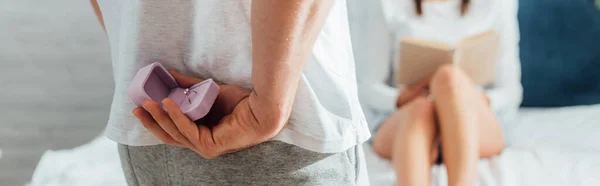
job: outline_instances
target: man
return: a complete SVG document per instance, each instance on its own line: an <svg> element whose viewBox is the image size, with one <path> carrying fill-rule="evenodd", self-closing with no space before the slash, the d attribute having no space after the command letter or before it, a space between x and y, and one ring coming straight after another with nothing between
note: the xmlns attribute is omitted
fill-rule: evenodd
<svg viewBox="0 0 600 186"><path fill-rule="evenodd" d="M367 173L361 145L370 135L358 100L351 44L349 35L345 0L224 0L174 1L122 1L100 0L96 10L110 40L116 88L106 135L117 142L128 185L368 185ZM221 83L221 91L208 116L195 123L186 118L172 100L166 99L159 103L147 101L138 109L127 99L126 89L138 68L157 61L170 70L180 86L189 86L209 77Z"/></svg>

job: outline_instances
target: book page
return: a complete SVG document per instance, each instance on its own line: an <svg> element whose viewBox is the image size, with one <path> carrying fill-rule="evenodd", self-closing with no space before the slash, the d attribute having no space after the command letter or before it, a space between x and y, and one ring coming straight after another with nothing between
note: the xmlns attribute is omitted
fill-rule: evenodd
<svg viewBox="0 0 600 186"><path fill-rule="evenodd" d="M460 42L457 46L455 53L454 59L461 68L472 80L475 84L482 85L486 85L492 83L495 77L496 66L498 58L499 42L499 35L495 32L491 31L470 37Z"/></svg>
<svg viewBox="0 0 600 186"><path fill-rule="evenodd" d="M426 41L410 38L405 38L400 42L399 63L396 75L396 83L404 85L412 85L420 81L433 75L439 66L446 64L453 64L453 57L454 49L445 43Z"/></svg>

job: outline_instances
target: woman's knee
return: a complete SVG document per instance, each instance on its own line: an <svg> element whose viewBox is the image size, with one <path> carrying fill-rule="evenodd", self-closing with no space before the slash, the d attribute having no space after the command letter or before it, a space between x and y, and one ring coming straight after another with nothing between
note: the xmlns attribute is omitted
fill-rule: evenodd
<svg viewBox="0 0 600 186"><path fill-rule="evenodd" d="M398 137L402 138L415 135L408 135L419 129L432 130L436 130L433 121L434 113L434 107L431 101L424 97L419 97L404 106L393 114L388 117L380 127L373 138L372 145L374 151L379 155L386 158L391 156L391 154L394 144Z"/></svg>
<svg viewBox="0 0 600 186"><path fill-rule="evenodd" d="M418 97L407 105L406 106L406 117L403 124L404 128L400 130L402 130L405 132L409 132L413 129L418 129L433 130L435 129L434 114L434 105L432 101L425 97Z"/></svg>
<svg viewBox="0 0 600 186"><path fill-rule="evenodd" d="M407 104L405 110L406 108L406 114L408 114L407 119L416 119L420 118L433 117L434 105L432 101L426 97L422 96L416 98L412 101Z"/></svg>
<svg viewBox="0 0 600 186"><path fill-rule="evenodd" d="M451 93L455 92L465 86L469 84L470 80L463 70L459 68L452 65L444 65L440 66L433 76L431 82L430 86L433 91L442 91L445 93Z"/></svg>
<svg viewBox="0 0 600 186"><path fill-rule="evenodd" d="M402 120L403 115L400 111L396 111L387 117L379 126L375 133L372 137L372 147L375 152L379 155L385 158L390 158L394 141L398 135L397 132Z"/></svg>
<svg viewBox="0 0 600 186"><path fill-rule="evenodd" d="M391 138L386 140L386 138L381 138L379 134L378 134L373 137L371 146L372 146L374 152L378 155L386 159L391 159L393 147L394 142L395 138Z"/></svg>

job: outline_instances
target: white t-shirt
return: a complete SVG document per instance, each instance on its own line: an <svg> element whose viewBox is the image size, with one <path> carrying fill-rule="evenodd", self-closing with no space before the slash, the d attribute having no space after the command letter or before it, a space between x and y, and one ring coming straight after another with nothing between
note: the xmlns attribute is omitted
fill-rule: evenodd
<svg viewBox="0 0 600 186"><path fill-rule="evenodd" d="M123 144L136 146L162 144L159 140L149 133L131 113L135 106L127 97L126 91L132 78L138 69L153 62L161 62L166 68L202 78L210 78L228 84L233 84L252 89L251 78L252 54L250 14L251 10L251 0L156 1L126 0L128 1L99 0L110 42L114 75L116 87L106 134L111 139ZM289 121L284 128L274 139L317 152L341 152L365 141L371 136L359 103L356 82L354 63L348 27L346 5L344 0L336 0L312 50L312 55L306 65L299 83L294 105Z"/></svg>
<svg viewBox="0 0 600 186"><path fill-rule="evenodd" d="M427 1L422 4L423 16L417 16L413 0L375 0L373 1L355 1L357 7L369 10L352 24L358 31L353 30L353 37L361 102L372 129L376 128L387 115L395 110L395 105L400 89L394 85L393 81L397 66L398 53L400 40L405 36L409 36L421 39L437 41L453 44L469 36L493 30L501 35L500 48L495 81L492 86L483 88L491 100L491 107L503 123L510 122L515 116L522 99L522 87L520 82L519 35L517 16L518 4L517 0L472 0L467 12L463 17L460 12L461 0ZM368 24L368 28L359 26ZM350 12L352 16L355 12Z"/></svg>

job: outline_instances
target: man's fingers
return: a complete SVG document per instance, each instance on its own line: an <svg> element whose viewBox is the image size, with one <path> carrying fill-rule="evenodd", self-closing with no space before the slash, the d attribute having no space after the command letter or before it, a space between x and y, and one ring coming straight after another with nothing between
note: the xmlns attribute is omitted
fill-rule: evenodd
<svg viewBox="0 0 600 186"><path fill-rule="evenodd" d="M213 131L209 128L205 126L200 125L199 127L198 125L198 138L197 142L198 146L197 151L202 157L210 159L215 158L223 154L222 146L218 146L215 142Z"/></svg>
<svg viewBox="0 0 600 186"><path fill-rule="evenodd" d="M237 103L241 100L245 98L249 95L250 91L238 86L230 85L226 85L215 81L220 87L220 91L214 104L215 108L221 109L220 112L227 114L231 112ZM185 88L190 87L194 85L203 81L204 79L184 75L173 70L168 71L175 79L180 86Z"/></svg>
<svg viewBox="0 0 600 186"><path fill-rule="evenodd" d="M193 122L181 111L176 103L169 99L165 99L162 103L166 107L168 115L173 121L176 127L186 138L191 144L191 148L196 152L202 156L206 158L214 158L222 154L220 149L215 143L213 137L212 130L205 126L198 126Z"/></svg>
<svg viewBox="0 0 600 186"><path fill-rule="evenodd" d="M174 78L180 87L187 88L192 86L203 81L203 79L198 78L181 74L173 70L169 70L169 72Z"/></svg>
<svg viewBox="0 0 600 186"><path fill-rule="evenodd" d="M180 111L178 105L169 99L163 100L163 104L166 108L170 117L172 118L176 126L183 134L195 148L194 149L197 153L206 158L214 158L221 154L218 146L214 142L212 130L206 126L198 125L188 119L186 115Z"/></svg>
<svg viewBox="0 0 600 186"><path fill-rule="evenodd" d="M175 125L181 132L189 141L193 146L195 151L202 156L206 158L214 158L222 154L221 149L214 141L213 136L213 132L210 128L201 125L199 126L193 122L189 120L185 114L181 111L176 103L169 99L163 100L163 104L166 108L169 116L173 119Z"/></svg>
<svg viewBox="0 0 600 186"><path fill-rule="evenodd" d="M169 70L169 72L176 80L178 84L182 87L186 88L203 81L206 79L203 79L191 76L184 75L173 70ZM215 81L214 82L220 86L225 85L225 84Z"/></svg>
<svg viewBox="0 0 600 186"><path fill-rule="evenodd" d="M192 145L184 135L182 135L178 128L175 125L172 120L168 115L161 107L159 104L153 101L145 101L143 107L149 112L151 116L158 124L163 130L165 132L173 139L189 148L193 148L193 146Z"/></svg>
<svg viewBox="0 0 600 186"><path fill-rule="evenodd" d="M181 110L177 104L170 99L166 97L162 102L166 109L169 116L172 120L174 124L174 126L178 131L179 135L181 135L186 138L186 142L190 144L190 148L197 148L198 142L197 144L198 138L198 128L195 123L188 118Z"/></svg>
<svg viewBox="0 0 600 186"><path fill-rule="evenodd" d="M139 107L135 109L134 109L132 113L138 118L144 127L160 140L169 145L177 146L181 147L185 147L184 145L180 143L175 140L160 127L152 117L144 108Z"/></svg>
<svg viewBox="0 0 600 186"><path fill-rule="evenodd" d="M247 99L240 102L241 105L237 107L231 114L224 117L219 124L212 128L212 130L200 130L200 141L203 146L213 147L211 151L219 155L234 152L261 143L270 139L275 136L278 132L271 131L268 126L261 126L260 124L253 115ZM204 136L210 132L210 136Z"/></svg>

